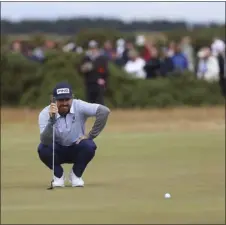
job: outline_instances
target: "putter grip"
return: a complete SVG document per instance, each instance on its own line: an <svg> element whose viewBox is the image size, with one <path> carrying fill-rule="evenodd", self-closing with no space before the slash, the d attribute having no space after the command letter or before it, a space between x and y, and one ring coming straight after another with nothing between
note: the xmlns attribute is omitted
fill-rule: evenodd
<svg viewBox="0 0 226 225"><path fill-rule="evenodd" d="M54 123L56 119L56 114L54 113L53 113L51 118ZM54 96L52 99L52 103L56 103L56 100Z"/></svg>

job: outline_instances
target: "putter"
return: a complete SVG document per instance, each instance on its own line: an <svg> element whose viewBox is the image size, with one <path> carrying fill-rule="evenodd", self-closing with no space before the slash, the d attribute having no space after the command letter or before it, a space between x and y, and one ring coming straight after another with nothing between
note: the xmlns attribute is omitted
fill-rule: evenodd
<svg viewBox="0 0 226 225"><path fill-rule="evenodd" d="M50 185L51 186L46 189L48 190L52 190L54 189L53 185L54 177L54 166L55 150L55 113L53 116L54 121L53 124L53 151L52 166L52 180ZM54 97L53 96L52 103L56 103L56 101Z"/></svg>

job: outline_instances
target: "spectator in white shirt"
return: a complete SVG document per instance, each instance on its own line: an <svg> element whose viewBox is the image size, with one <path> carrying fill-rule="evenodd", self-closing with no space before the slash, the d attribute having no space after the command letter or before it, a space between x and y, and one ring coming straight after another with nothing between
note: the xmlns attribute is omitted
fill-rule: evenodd
<svg viewBox="0 0 226 225"><path fill-rule="evenodd" d="M187 36L183 38L181 42L181 46L182 52L186 57L188 61L188 67L189 71L194 72L194 50L192 45L191 44L191 38L188 36Z"/></svg>
<svg viewBox="0 0 226 225"><path fill-rule="evenodd" d="M121 39L118 39L116 43L116 47L117 57L120 58L121 58L125 49L125 43L124 39L120 38Z"/></svg>
<svg viewBox="0 0 226 225"><path fill-rule="evenodd" d="M203 79L209 81L218 81L219 79L219 74L220 70L217 58L213 55L212 56L210 48L206 47L205 47L198 52L198 58L199 58L197 75L198 79Z"/></svg>
<svg viewBox="0 0 226 225"><path fill-rule="evenodd" d="M128 54L129 58L129 59L124 68L127 73L131 74L136 78L140 78L144 79L146 78L146 74L144 68L145 64L145 60L138 56L138 53L134 50L130 50Z"/></svg>
<svg viewBox="0 0 226 225"><path fill-rule="evenodd" d="M219 52L221 52L225 53L225 45L224 41L220 40L222 39L216 38L215 38L211 46L211 48L213 55L217 56Z"/></svg>

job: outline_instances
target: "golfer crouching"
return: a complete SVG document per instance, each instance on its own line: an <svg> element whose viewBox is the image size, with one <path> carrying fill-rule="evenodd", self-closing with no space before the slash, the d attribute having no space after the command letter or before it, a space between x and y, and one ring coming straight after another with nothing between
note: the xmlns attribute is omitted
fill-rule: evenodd
<svg viewBox="0 0 226 225"><path fill-rule="evenodd" d="M69 181L73 187L83 187L84 183L82 176L89 162L93 159L97 147L93 140L98 136L105 126L110 112L108 108L102 105L90 103L77 99L73 99L72 88L68 83L58 83L53 91L53 97L57 101L47 106L40 112L39 117L40 138L41 142L38 147L38 153L41 160L49 169L54 170L52 185L54 187L65 187L65 176L64 171L61 165L64 164L73 164L72 169L69 175ZM85 124L87 119L94 116L96 117L95 122L91 130L88 134L85 134ZM55 126L54 139L54 155L53 152L53 123ZM54 168L53 165L53 159L54 161Z"/></svg>

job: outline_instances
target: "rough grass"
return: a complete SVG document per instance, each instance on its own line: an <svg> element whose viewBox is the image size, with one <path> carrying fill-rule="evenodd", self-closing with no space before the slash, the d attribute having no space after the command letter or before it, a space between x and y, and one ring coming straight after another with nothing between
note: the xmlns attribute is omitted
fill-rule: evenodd
<svg viewBox="0 0 226 225"><path fill-rule="evenodd" d="M39 161L36 150L39 140L39 133L37 125L38 111L15 109L2 109L1 114L2 125L1 134L2 147L1 158L2 191L1 218L3 224L12 223L38 224L43 223L68 223L72 224L81 223L125 223L129 224L174 223L225 223L225 121L223 108L184 108L182 109L133 111L113 111L105 130L96 140L98 147L96 156L87 169L84 176L86 186L82 189L75 189L68 187L51 191L46 190L51 179L51 172ZM166 192L171 193L172 199L163 199ZM69 172L71 165L65 165L65 173ZM88 130L92 124L93 118L88 123Z"/></svg>

